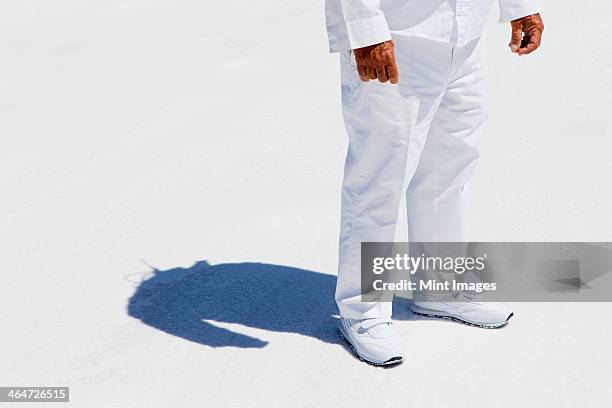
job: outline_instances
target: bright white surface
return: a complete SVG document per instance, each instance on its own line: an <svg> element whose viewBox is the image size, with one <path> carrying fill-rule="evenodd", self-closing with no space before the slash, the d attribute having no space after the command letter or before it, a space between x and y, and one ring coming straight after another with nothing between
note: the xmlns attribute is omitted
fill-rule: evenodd
<svg viewBox="0 0 612 408"><path fill-rule="evenodd" d="M0 238L2 278L0 282L0 385L71 385L72 407L300 406L354 406L404 404L421 407L602 406L611 399L609 346L612 336L609 304L515 304L516 318L506 330L484 331L443 322L399 321L409 361L394 370L375 369L358 362L339 345L307 336L229 323L215 325L269 342L262 348L210 347L155 329L127 315L126 307L139 279L154 267L165 270L206 260L213 265L251 261L290 266L326 274L335 274L340 182L346 140L340 115L337 57L326 55L322 0L249 2L64 0L51 2L0 1ZM492 23L489 37L492 101L491 122L472 190L473 239L482 240L543 240L604 241L612 239L610 209L612 169L609 108L612 102L609 2L596 0L574 7L547 2L545 47L536 55L519 59L508 52L509 28ZM245 296L226 300L248 310L259 310Z"/></svg>

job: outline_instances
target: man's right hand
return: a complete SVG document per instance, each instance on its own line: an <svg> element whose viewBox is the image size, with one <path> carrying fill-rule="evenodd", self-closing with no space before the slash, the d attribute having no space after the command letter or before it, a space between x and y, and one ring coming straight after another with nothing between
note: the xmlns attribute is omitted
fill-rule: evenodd
<svg viewBox="0 0 612 408"><path fill-rule="evenodd" d="M394 53L394 42L390 40L381 43L353 50L359 75L362 81L366 82L377 79L383 83L389 81L393 84L397 84L399 75Z"/></svg>

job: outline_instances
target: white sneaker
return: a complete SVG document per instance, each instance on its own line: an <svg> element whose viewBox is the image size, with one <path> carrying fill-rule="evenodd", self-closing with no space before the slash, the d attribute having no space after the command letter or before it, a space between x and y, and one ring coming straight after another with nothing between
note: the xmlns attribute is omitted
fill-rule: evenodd
<svg viewBox="0 0 612 408"><path fill-rule="evenodd" d="M465 324L477 326L485 328L497 328L506 325L513 315L513 313L507 304L496 302L480 302L476 301L467 294L463 293L456 296L452 299L432 298L431 299L424 295L415 295L411 309L413 313L433 317L451 319Z"/></svg>
<svg viewBox="0 0 612 408"><path fill-rule="evenodd" d="M374 365L389 365L401 363L403 358L402 354L401 339L393 327L393 322L389 319L369 319L359 320L349 319L341 317L339 321L339 333L351 346L355 354L364 361Z"/></svg>

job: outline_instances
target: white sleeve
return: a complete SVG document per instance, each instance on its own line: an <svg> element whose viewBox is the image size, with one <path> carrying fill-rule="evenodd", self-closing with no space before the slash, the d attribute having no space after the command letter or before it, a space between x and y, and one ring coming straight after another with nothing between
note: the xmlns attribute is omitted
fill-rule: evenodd
<svg viewBox="0 0 612 408"><path fill-rule="evenodd" d="M541 4L540 0L499 0L500 12L500 22L505 23L527 16L541 12Z"/></svg>
<svg viewBox="0 0 612 408"><path fill-rule="evenodd" d="M364 47L370 45L380 43L391 39L391 37L385 17L380 6L381 0L326 0L326 23L329 42L329 48L331 52L336 52Z"/></svg>

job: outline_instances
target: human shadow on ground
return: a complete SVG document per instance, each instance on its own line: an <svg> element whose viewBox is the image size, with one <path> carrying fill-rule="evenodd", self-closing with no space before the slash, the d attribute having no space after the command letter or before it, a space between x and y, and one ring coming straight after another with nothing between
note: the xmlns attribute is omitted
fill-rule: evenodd
<svg viewBox="0 0 612 408"><path fill-rule="evenodd" d="M327 343L341 343L336 331L338 311L334 299L336 276L285 266L257 263L243 263L211 265L205 261L199 261L189 268L178 267L165 270L154 269L151 277L141 282L128 302L128 314L157 329L190 341L213 347L263 348L267 345L266 341L221 327L214 323L231 323L276 332L293 333L311 337ZM400 320L417 320L416 316L409 313L406 299L398 299L394 306L394 318Z"/></svg>

